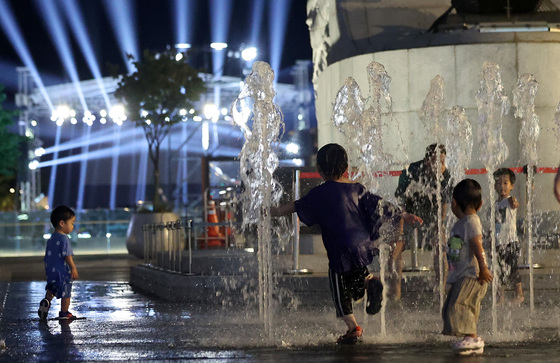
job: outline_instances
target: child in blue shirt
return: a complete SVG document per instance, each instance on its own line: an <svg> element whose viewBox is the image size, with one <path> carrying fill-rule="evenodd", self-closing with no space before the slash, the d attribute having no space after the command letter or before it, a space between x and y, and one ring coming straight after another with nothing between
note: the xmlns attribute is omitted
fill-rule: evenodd
<svg viewBox="0 0 560 363"><path fill-rule="evenodd" d="M59 318L68 319L76 318L68 311L70 305L72 286L72 281L78 278L78 272L73 261L73 252L68 234L72 232L74 228L74 223L76 218L73 210L65 206L57 206L51 214L51 222L55 230L51 237L47 242L44 260L46 277L47 283L45 288L46 292L45 298L41 300L38 314L41 320L46 320L53 297L61 299L61 306Z"/></svg>
<svg viewBox="0 0 560 363"><path fill-rule="evenodd" d="M358 324L353 314L352 300L360 300L364 295L369 272L367 268L377 251L373 243L379 236L379 229L384 222L392 221L397 228L402 228L401 220L410 223L422 223L421 219L414 215L402 212L399 208L383 201L382 198L367 191L364 186L345 177L348 166L348 158L345 149L337 144L329 144L322 147L317 154L317 169L325 183L312 189L307 195L296 201L271 209L271 216L280 216L296 212L301 221L309 226L319 224L321 228L322 237L329 261L329 272L330 286L337 317L342 319L347 325L348 331L337 340L338 344L353 344L361 341L363 330Z"/></svg>

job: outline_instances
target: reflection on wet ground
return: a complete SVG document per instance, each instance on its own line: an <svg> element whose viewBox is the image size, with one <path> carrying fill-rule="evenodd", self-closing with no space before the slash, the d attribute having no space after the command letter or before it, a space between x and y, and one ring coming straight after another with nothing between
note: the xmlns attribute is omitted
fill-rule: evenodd
<svg viewBox="0 0 560 363"><path fill-rule="evenodd" d="M41 324L36 314L37 306L44 293L44 282L0 282L0 341L5 340L6 349L0 348L0 361L37 361L210 359L252 361L286 361L290 360L349 361L359 360L435 362L455 362L459 358L452 355L449 348L451 339L440 335L441 322L438 310L439 303L420 302L413 296L405 296L402 305L389 307L387 311L387 334L383 336L379 333L380 315L369 317L363 325L365 332L364 344L353 347L339 347L333 343L343 331L343 324L335 319L329 301L323 306L276 309L273 332L268 336L263 336L263 325L258 316L258 307L210 307L160 301L134 292L126 282L89 282L76 282L71 311L88 319L69 322L48 321ZM488 306L482 313L479 333L485 338L487 345L484 357L472 358L477 362L533 361L556 362L560 360L560 319L559 294L557 290L539 290L539 297L534 314L530 314L528 306L515 307L505 306L500 308L499 330L503 332L494 336L490 333L492 317ZM60 307L56 300L49 314L54 317ZM359 310L356 315L359 321L365 321L365 314Z"/></svg>

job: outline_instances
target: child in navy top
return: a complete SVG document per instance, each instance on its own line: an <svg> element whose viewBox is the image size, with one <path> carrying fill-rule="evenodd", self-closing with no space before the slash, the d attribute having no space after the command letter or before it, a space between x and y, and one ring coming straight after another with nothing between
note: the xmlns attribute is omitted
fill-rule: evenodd
<svg viewBox="0 0 560 363"><path fill-rule="evenodd" d="M311 190L307 195L296 201L271 209L271 216L279 216L296 212L301 221L307 225L320 224L322 237L329 261L329 271L330 285L337 317L342 318L348 327L348 332L337 340L338 344L352 344L361 341L363 329L359 327L353 314L352 300L359 300L364 296L366 280L369 274L367 267L377 252L374 242L379 236L379 229L384 222L392 221L396 226L401 226L400 221L403 220L408 223L423 222L420 218L411 214L401 212L399 208L383 201L383 199L367 191L364 186L343 176L348 167L348 159L345 149L337 144L329 144L322 147L317 154L317 170L325 182Z"/></svg>
<svg viewBox="0 0 560 363"><path fill-rule="evenodd" d="M51 237L47 242L44 260L46 277L47 281L45 298L40 303L40 307L38 313L41 320L46 320L53 297L61 299L61 306L59 318L70 319L75 318L69 311L72 287L72 280L78 279L78 272L73 261L73 252L69 238L67 235L73 231L76 217L74 212L69 208L65 206L59 206L52 211L51 216L51 222L55 229Z"/></svg>

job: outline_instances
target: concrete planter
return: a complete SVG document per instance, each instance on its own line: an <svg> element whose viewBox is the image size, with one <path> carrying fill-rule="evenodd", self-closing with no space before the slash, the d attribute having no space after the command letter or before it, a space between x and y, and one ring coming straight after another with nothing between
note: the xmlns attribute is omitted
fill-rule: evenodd
<svg viewBox="0 0 560 363"><path fill-rule="evenodd" d="M128 228L127 233L126 245L129 253L139 258L144 258L144 238L142 228L145 224L174 222L181 218L176 213L138 213L132 215ZM167 240L166 232L164 229L163 239ZM184 248L184 241L181 241L182 247L180 248ZM164 250L168 250L169 246L164 246Z"/></svg>

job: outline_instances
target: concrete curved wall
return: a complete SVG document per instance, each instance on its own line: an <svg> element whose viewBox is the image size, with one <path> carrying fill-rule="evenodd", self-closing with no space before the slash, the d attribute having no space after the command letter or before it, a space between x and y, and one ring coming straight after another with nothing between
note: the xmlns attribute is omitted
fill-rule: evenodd
<svg viewBox="0 0 560 363"><path fill-rule="evenodd" d="M405 146L408 150L408 161L421 160L426 146L432 142L417 114L430 88L430 82L437 75L444 76L446 107L459 105L464 107L473 128L473 155L470 168L482 168L483 164L478 160L477 137L478 113L475 96L480 86L482 66L485 61L495 62L500 65L502 81L511 102L512 92L519 76L525 73L534 74L539 85L536 101L536 112L540 119L541 132L538 140L539 166L556 167L560 161L559 141L553 131L554 125L553 118L560 99L560 73L557 69L557 62L560 57L560 42L550 41L521 41L504 43L451 45L379 52L351 57L327 66L315 79L319 146L332 142L345 143L344 137L332 123L332 108L335 97L347 77L354 77L364 94L368 92L366 67L372 60L383 64L392 79L391 88L394 116L400 129ZM504 123L504 139L510 150L509 157L503 166L512 167L525 164L521 157L518 138L521 122L514 118L512 109ZM552 174L542 174L535 177L535 199L537 208L543 211L559 209L558 204L551 197ZM388 125L386 134L393 153L402 153L403 145L395 135L395 125ZM520 175L514 192L523 201L525 183ZM396 177L380 192L386 196L392 195L396 186ZM479 181L487 191L486 176L478 176Z"/></svg>

